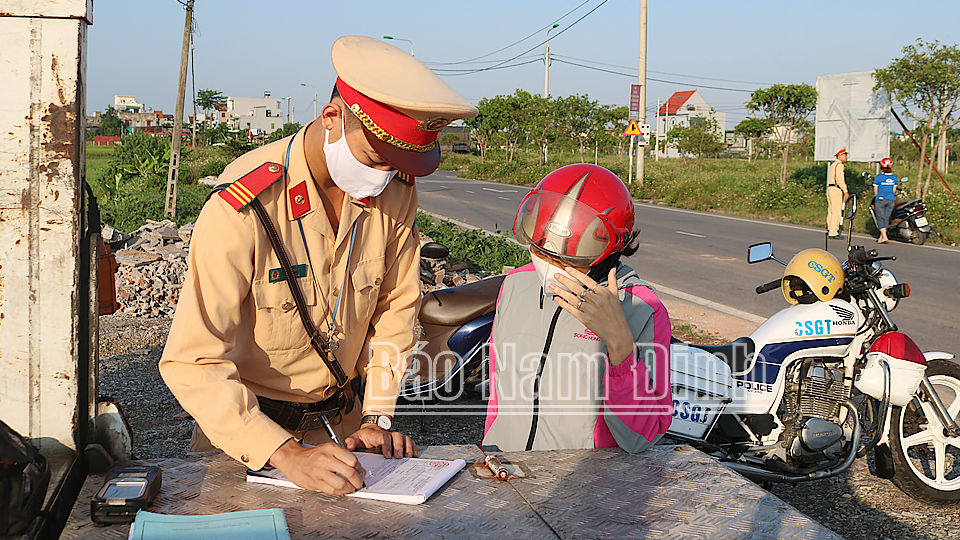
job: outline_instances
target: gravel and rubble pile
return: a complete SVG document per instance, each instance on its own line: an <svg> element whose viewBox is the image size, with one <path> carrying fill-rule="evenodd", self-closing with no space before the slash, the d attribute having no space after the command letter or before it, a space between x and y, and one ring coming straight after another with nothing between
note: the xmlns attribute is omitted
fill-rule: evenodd
<svg viewBox="0 0 960 540"><path fill-rule="evenodd" d="M161 222L152 221L130 234L124 234L108 226L103 229L102 234L105 241L113 247L118 264L118 270L116 278L117 296L123 313L141 317L172 317L187 268L187 257L194 224L189 224L179 227L169 219Z"/></svg>
<svg viewBox="0 0 960 540"><path fill-rule="evenodd" d="M162 381L157 366L166 338L186 267L185 256L189 243L189 230L167 222L151 223L129 237L151 239L119 252L128 251L129 259L146 257L138 253L159 253L160 257L141 264L121 263L118 281L123 311L100 318L100 395L113 397L119 401L133 429L135 454L142 458L181 457L186 454L194 422L183 410ZM850 470L834 478L794 485L777 483L770 488L772 493L839 535L850 540L897 539L960 539L960 508L927 506L908 497L887 480L882 480L871 474L872 460L870 456L854 463ZM449 404L408 405L399 409L395 424L398 430L410 435L421 445L444 444L478 444L482 437L484 401L478 396L473 395ZM435 285L424 286L425 291L476 281L485 275L472 272L464 265L447 264L442 260L426 260L422 270L434 276ZM683 329L674 333L683 341L698 342L707 333L684 321L672 321ZM171 230L185 232L187 238L175 239Z"/></svg>

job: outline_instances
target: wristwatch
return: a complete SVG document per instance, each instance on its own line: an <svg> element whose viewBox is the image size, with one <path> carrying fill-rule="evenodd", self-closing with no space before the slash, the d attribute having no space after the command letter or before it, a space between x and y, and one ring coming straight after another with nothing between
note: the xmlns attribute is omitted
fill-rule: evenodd
<svg viewBox="0 0 960 540"><path fill-rule="evenodd" d="M361 426L364 424L374 424L383 429L387 431L390 431L392 427L392 420L390 416L382 415L367 415L362 417L361 422Z"/></svg>

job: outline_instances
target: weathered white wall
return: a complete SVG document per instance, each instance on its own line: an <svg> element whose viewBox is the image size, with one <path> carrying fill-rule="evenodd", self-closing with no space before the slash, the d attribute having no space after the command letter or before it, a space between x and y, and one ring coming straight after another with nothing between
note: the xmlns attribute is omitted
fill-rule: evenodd
<svg viewBox="0 0 960 540"><path fill-rule="evenodd" d="M23 435L34 440L46 453L75 449L79 386L88 382L78 380L78 313L80 210L80 179L84 169L85 78L86 31L92 16L92 0L5 0L0 11L0 124L0 418Z"/></svg>

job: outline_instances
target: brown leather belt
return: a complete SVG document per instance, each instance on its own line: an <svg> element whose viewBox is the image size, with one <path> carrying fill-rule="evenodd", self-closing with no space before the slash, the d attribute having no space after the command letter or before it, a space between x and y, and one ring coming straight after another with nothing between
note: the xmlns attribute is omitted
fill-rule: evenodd
<svg viewBox="0 0 960 540"><path fill-rule="evenodd" d="M353 400L348 400L345 394L342 390L324 401L308 403L290 402L274 400L260 396L256 396L261 411L283 428L295 432L304 432L323 428L323 415L332 423L336 424L340 422L342 416L348 414L353 410L354 404ZM359 390L360 378L356 376L349 384L353 390L352 395L356 395Z"/></svg>

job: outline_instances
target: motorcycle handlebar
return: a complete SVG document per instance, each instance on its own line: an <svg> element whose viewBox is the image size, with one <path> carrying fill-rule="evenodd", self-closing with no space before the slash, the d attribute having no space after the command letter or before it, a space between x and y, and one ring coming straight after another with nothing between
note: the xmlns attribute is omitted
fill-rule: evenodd
<svg viewBox="0 0 960 540"><path fill-rule="evenodd" d="M756 290L756 294L762 294L778 288L779 288L782 280L778 279L757 287Z"/></svg>
<svg viewBox="0 0 960 540"><path fill-rule="evenodd" d="M870 250L868 251L862 248L858 248L850 253L850 259L857 263L865 264L876 260L877 254L877 250Z"/></svg>

